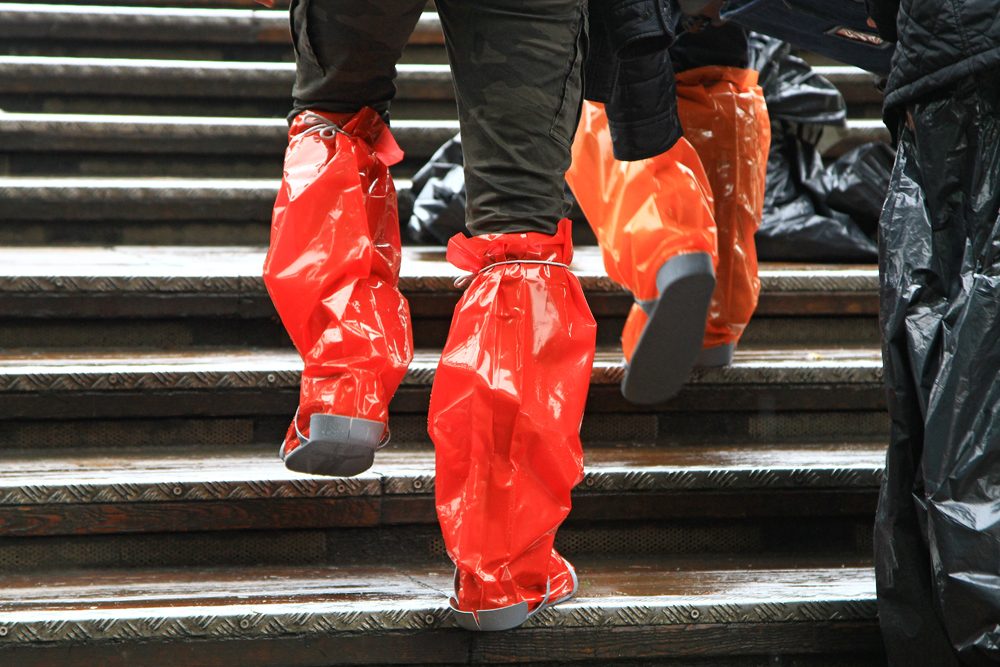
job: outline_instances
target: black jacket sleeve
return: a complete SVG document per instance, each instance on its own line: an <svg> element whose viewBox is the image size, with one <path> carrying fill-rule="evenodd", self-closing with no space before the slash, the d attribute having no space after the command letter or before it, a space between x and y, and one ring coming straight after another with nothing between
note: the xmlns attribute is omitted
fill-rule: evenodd
<svg viewBox="0 0 1000 667"><path fill-rule="evenodd" d="M881 38L890 42L894 42L898 41L897 30L897 17L900 6L900 0L865 0L866 7L869 15L875 23Z"/></svg>

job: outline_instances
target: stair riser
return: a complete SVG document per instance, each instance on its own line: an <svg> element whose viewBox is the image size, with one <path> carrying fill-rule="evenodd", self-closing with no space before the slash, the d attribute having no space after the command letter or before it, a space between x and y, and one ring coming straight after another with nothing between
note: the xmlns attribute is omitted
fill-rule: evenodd
<svg viewBox="0 0 1000 667"><path fill-rule="evenodd" d="M118 177L123 178L141 177L271 179L280 180L282 176L282 151L266 158L243 155L227 155L226 151L221 151L212 156L87 153L28 153L0 154L0 176ZM407 158L390 169L395 178L409 179L423 166L440 144L407 153Z"/></svg>
<svg viewBox="0 0 1000 667"><path fill-rule="evenodd" d="M588 650L601 656L602 664L631 667L886 667L886 663L876 622L860 623L839 623L833 628L824 623L773 624L765 629L725 625L648 629L633 633L557 631L538 638L533 630L530 650L536 649L536 642L550 641L546 648L562 648L561 640L575 642L578 650L568 652L567 660L587 660L578 647L588 646ZM395 664L437 663L447 659L454 667L470 664L461 658L472 653L476 665L491 662L526 662L540 667L545 664L531 659L529 654L511 653L509 645L490 651L491 659L484 659L466 645L474 640L454 632L415 638L386 635L319 636L305 639L277 639L235 643L230 640L172 642L167 649L163 644L97 644L65 648L23 647L0 650L0 659L21 667L61 667L65 665L98 664L113 667L133 667L138 664L159 664L167 651L176 665L188 667L212 667L230 663L248 667L313 667L330 664L330 656L336 656L337 664L362 663L375 652L391 654ZM489 636L509 633L485 633L476 636L475 643L491 643ZM824 655L801 653L808 648ZM737 644L745 650L742 654L734 648ZM558 660L558 656L548 654L548 660ZM598 643L598 651L589 646ZM559 662L559 666L575 663Z"/></svg>
<svg viewBox="0 0 1000 667"><path fill-rule="evenodd" d="M770 443L887 442L890 422L887 414L882 410L725 412L712 414L712 419L706 419L704 411L636 412L634 407L615 413L592 411L584 414L580 436L585 444L691 445L704 443L762 445ZM146 415L125 419L112 415L105 419L72 418L0 421L0 451L26 449L101 449L127 447L181 447L197 443L213 448L250 444L273 445L276 452L295 410L297 397L293 395L267 414L251 413L244 416L214 419L187 415L159 419ZM425 413L394 413L389 420L394 442L430 446Z"/></svg>
<svg viewBox="0 0 1000 667"><path fill-rule="evenodd" d="M181 349L189 347L248 347L286 348L292 345L280 324L274 319L195 317L181 319L69 320L0 320L0 348L140 348ZM876 346L880 342L876 318L819 318L815 321L789 318L770 318L762 316L750 322L740 342L741 349L762 349L770 347L789 347ZM446 341L451 318L429 318L413 313L414 345L424 348L442 348ZM615 345L619 340L626 319L622 317L596 317L598 326L597 341L599 345Z"/></svg>
<svg viewBox="0 0 1000 667"><path fill-rule="evenodd" d="M113 114L124 115L269 118L284 119L292 111L291 84L287 88L280 96L269 99L242 97L225 98L217 97L201 97L151 96L135 97L89 94L58 94L0 93L0 108L13 113ZM434 100L398 99L393 102L391 110L392 118L403 120L457 120L457 109L453 99Z"/></svg>
<svg viewBox="0 0 1000 667"><path fill-rule="evenodd" d="M210 61L231 62L294 62L294 54L288 43L280 42L252 44L218 44L191 38L182 39L172 43L158 42L136 42L134 38L111 42L80 39L54 40L18 38L14 37L0 42L0 55L44 57L115 58ZM399 62L403 64L448 64L447 54L443 45L425 44L410 44L404 50ZM290 40L285 34L275 36Z"/></svg>
<svg viewBox="0 0 1000 667"><path fill-rule="evenodd" d="M7 153L0 153L0 172L15 176L109 176L128 177L157 176L227 178L280 178L283 155L287 144L287 124L282 118L264 122L247 120L242 126L225 120L213 124L210 119L156 123L144 118L114 122L114 116L72 118L65 116L7 114L0 122L0 144ZM393 173L398 179L410 176L443 144L458 132L458 123L408 123L399 120L394 126L394 136L407 156L403 164L394 166ZM853 123L845 130L838 130L838 139L829 145L826 153L832 158L867 141L888 141L888 133L883 126L872 128L869 123Z"/></svg>
<svg viewBox="0 0 1000 667"><path fill-rule="evenodd" d="M115 568L210 567L261 565L352 565L406 563L449 563L430 496L404 507L386 500L348 503L342 501L286 502L202 503L182 510L176 507L95 506L70 514L57 507L44 512L0 510L5 536L0 548L0 568L6 573ZM640 502L659 506L635 517L636 502L620 502L614 497L574 500L574 509L556 537L555 547L565 556L750 555L755 554L809 556L870 554L876 491L871 489L853 494L765 493L693 494L666 496L645 493ZM780 511L783 504L796 504L797 511ZM404 523L391 524L391 518L402 516Z"/></svg>

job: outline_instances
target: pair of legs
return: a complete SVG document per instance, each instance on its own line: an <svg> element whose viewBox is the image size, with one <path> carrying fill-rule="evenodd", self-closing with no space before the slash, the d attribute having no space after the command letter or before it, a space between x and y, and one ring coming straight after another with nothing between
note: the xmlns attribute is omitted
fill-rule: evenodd
<svg viewBox="0 0 1000 667"><path fill-rule="evenodd" d="M437 3L455 83L465 162L468 226L473 235L529 231L555 235L558 223L570 209L563 194L563 177L570 163L570 150L582 100L582 70L587 30L586 0L445 0ZM297 65L293 116L307 110L352 114L367 106L388 118L389 105L395 94L396 65L427 0L294 0L290 10Z"/></svg>
<svg viewBox="0 0 1000 667"><path fill-rule="evenodd" d="M1000 658L1000 442L1000 382L1000 150L1000 77L991 71L966 78L936 98L909 105L880 226L881 319L885 381L892 426L886 466L876 518L875 547L879 616L891 665L898 667L942 667L995 664Z"/></svg>
<svg viewBox="0 0 1000 667"><path fill-rule="evenodd" d="M437 2L455 78L465 161L469 227L476 237L452 239L448 260L475 274L456 310L432 391L428 427L436 448L436 502L448 552L456 566L454 609L459 624L470 629L503 629L521 624L532 613L571 596L577 584L573 568L552 549L555 532L569 511L571 491L583 474L579 427L590 378L597 329L579 284L567 267L573 257L562 184L581 103L581 73L586 37L585 0L496 1L444 0ZM386 124L396 65L425 1L295 0L290 12L297 59L295 105L282 185L275 207L264 279L277 309L305 363L299 409L280 451L292 470L329 475L354 475L370 467L376 449L388 439L388 405L413 356L409 307L397 287L401 256L395 194L388 167L402 158Z"/></svg>

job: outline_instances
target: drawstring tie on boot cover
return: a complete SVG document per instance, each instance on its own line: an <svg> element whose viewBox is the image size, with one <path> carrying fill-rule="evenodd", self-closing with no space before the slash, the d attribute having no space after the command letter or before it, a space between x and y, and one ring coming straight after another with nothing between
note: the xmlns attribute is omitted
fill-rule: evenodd
<svg viewBox="0 0 1000 667"><path fill-rule="evenodd" d="M470 281L479 275L498 266L516 264L532 264L547 265L559 267L569 270L569 265L556 262L540 260L510 260L491 264L483 268L476 272L461 276L454 281L454 285L459 288L463 287Z"/></svg>
<svg viewBox="0 0 1000 667"><path fill-rule="evenodd" d="M315 133L324 139L333 139L336 133L351 137L353 136L342 129L342 128L332 121L311 111L307 111L303 115L301 119L304 124L311 125L295 136L300 137Z"/></svg>

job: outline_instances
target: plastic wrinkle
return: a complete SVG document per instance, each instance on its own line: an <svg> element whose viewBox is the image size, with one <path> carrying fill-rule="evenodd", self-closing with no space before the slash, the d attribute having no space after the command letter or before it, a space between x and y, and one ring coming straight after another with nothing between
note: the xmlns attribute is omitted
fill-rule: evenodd
<svg viewBox="0 0 1000 667"><path fill-rule="evenodd" d="M408 304L397 288L401 254L395 190L387 167L403 156L379 114L368 108L353 115L306 111L293 121L284 166L284 176L273 211L271 243L264 267L265 284L284 325L304 362L298 413L285 438L285 455L298 446L296 427L307 436L311 414L319 413L354 417L387 423L387 405L403 377L414 353ZM335 124L343 131L325 131Z"/></svg>
<svg viewBox="0 0 1000 667"><path fill-rule="evenodd" d="M555 532L570 510L570 491L583 478L583 455L579 433L592 367L597 328L577 278L565 268L544 263L571 264L573 254L569 221L562 221L555 236L533 233L453 237L447 249L448 260L462 270L477 273L457 305L446 345L434 380L429 411L429 429L436 451L436 506L448 552L458 570L457 606L462 612L497 609L526 602L532 610L540 604L550 584L554 600L563 597L573 584L566 562L552 549Z"/></svg>
<svg viewBox="0 0 1000 667"><path fill-rule="evenodd" d="M756 307L760 290L754 235L761 222L770 133L768 112L755 70L711 66L688 70L677 75L678 111L685 137L696 150L714 194L714 213L718 236L718 262L716 266L716 287L712 299L703 347L709 348L738 342Z"/></svg>
<svg viewBox="0 0 1000 667"><path fill-rule="evenodd" d="M879 230L880 296L884 373L891 426L885 471L875 523L875 564L880 622L890 664L941 667L1000 663L1000 575L997 550L1000 543L1000 382L1000 297L1000 80L970 75L952 90L908 106Z"/></svg>
<svg viewBox="0 0 1000 667"><path fill-rule="evenodd" d="M610 278L631 290L636 299L644 301L657 298L656 274L668 259L683 253L704 252L712 256L714 265L718 264L717 235L711 186L697 153L684 137L668 151L656 157L633 162L622 162L614 159L610 129L603 105L585 101L572 151L573 161L565 176L600 243L605 268ZM646 322L646 316L638 306L634 306L627 321L622 339L627 360Z"/></svg>

